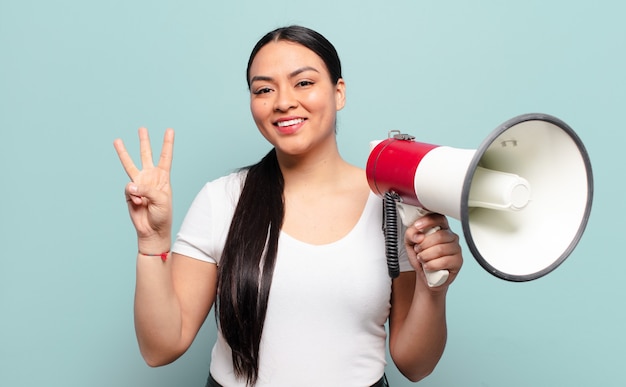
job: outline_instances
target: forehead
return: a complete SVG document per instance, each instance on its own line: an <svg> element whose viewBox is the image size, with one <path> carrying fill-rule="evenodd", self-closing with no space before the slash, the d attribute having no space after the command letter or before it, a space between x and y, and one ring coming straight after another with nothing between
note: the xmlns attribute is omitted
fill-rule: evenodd
<svg viewBox="0 0 626 387"><path fill-rule="evenodd" d="M295 70L305 67L313 67L319 72L328 73L325 63L316 53L304 46L298 43L287 41L274 41L267 44L258 51L251 64L249 77L260 76L258 75L267 76L277 75L281 73L290 73Z"/></svg>

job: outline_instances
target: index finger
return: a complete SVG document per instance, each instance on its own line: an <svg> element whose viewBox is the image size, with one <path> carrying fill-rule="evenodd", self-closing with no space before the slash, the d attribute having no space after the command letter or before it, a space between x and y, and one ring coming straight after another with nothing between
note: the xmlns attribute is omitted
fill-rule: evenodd
<svg viewBox="0 0 626 387"><path fill-rule="evenodd" d="M165 133L162 148L158 165L158 168L165 170L169 172L171 168L173 157L174 135L174 129L168 128Z"/></svg>
<svg viewBox="0 0 626 387"><path fill-rule="evenodd" d="M438 227L441 229L449 229L449 225L446 216L436 213L430 213L418 219L413 225L418 231L426 233L431 229Z"/></svg>
<svg viewBox="0 0 626 387"><path fill-rule="evenodd" d="M135 165L122 140L118 138L114 142L114 147L125 171L131 180L135 179L134 178L139 172L138 168Z"/></svg>

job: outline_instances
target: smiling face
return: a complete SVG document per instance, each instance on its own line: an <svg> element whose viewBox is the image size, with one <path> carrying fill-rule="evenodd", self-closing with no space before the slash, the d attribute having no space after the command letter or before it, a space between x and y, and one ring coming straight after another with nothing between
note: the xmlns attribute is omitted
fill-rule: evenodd
<svg viewBox="0 0 626 387"><path fill-rule="evenodd" d="M250 66L250 105L253 118L262 135L281 153L294 156L301 156L316 150L336 149L335 134L336 114L345 104L345 86L342 78L334 85L323 60L311 50L297 43L282 40L269 43L259 50Z"/></svg>

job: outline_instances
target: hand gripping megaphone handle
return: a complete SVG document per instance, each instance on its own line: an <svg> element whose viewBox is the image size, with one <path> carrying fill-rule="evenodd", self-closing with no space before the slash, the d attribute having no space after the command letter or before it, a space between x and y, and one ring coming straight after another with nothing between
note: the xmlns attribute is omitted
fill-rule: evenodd
<svg viewBox="0 0 626 387"><path fill-rule="evenodd" d="M423 269L429 286L432 287L437 287L441 285L446 282L449 276L449 270L444 270L430 271ZM425 235L429 235L442 229L438 226L432 228L425 232Z"/></svg>
<svg viewBox="0 0 626 387"><path fill-rule="evenodd" d="M426 215L430 212L422 208L406 204L406 203L397 202L396 205L401 219L404 225L408 227L412 225L420 218ZM447 281L449 274L449 270L440 270L434 271L424 270L429 287L435 287L440 286ZM425 235L433 234L441 229L439 226L437 226L424 231Z"/></svg>

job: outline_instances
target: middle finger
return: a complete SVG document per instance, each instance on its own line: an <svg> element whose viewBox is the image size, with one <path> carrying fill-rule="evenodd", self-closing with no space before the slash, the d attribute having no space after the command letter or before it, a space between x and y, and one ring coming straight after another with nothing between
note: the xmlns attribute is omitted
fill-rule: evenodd
<svg viewBox="0 0 626 387"><path fill-rule="evenodd" d="M142 165L143 168L149 167L153 167L152 153L148 131L145 127L141 127L139 130L140 149L140 153Z"/></svg>

